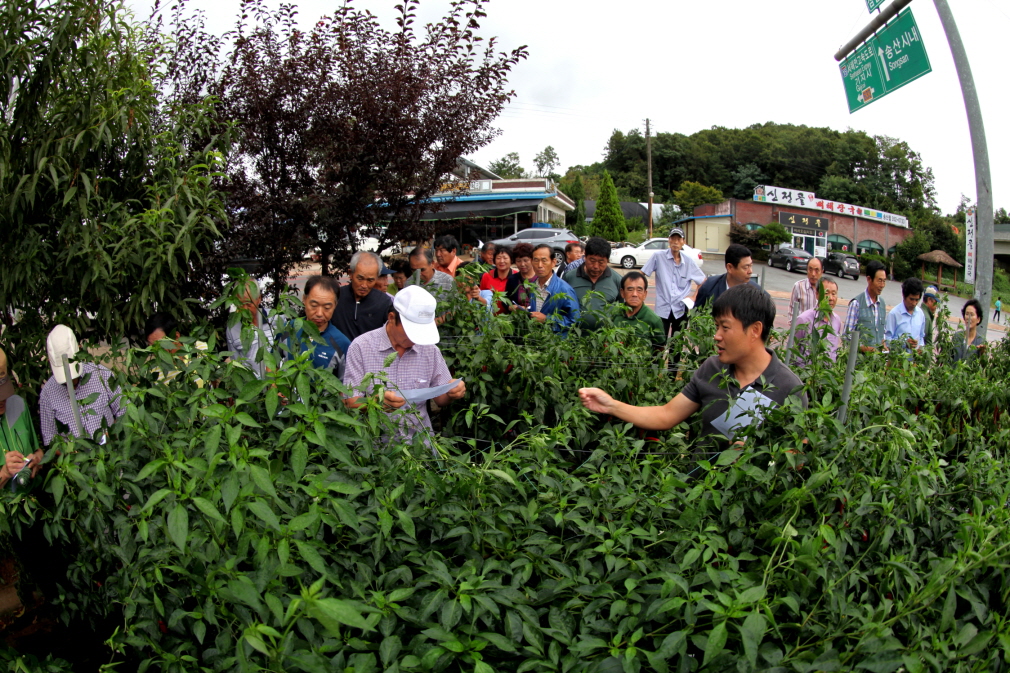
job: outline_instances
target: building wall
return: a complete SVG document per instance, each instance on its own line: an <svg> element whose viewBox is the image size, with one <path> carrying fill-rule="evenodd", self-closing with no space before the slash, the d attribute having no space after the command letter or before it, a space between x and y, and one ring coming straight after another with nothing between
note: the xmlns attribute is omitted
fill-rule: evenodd
<svg viewBox="0 0 1010 673"><path fill-rule="evenodd" d="M754 223L763 225L778 221L778 213L783 212L817 216L830 220L828 234L837 234L849 238L854 246L864 240L875 240L885 251L913 235L913 230L865 218L817 210L770 203L730 199L720 204L706 204L696 207L694 214L698 216L708 216L730 212L733 222L743 225Z"/></svg>

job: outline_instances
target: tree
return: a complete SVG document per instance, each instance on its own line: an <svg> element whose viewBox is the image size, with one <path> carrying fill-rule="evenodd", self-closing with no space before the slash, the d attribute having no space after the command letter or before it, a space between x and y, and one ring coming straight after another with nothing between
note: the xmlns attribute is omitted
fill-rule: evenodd
<svg viewBox="0 0 1010 673"><path fill-rule="evenodd" d="M166 105L151 82L158 77L140 32L119 4L108 0L27 0L5 4L0 14L0 61L5 75L0 86L0 249L5 250L0 289L7 352L16 363L22 384L35 391L49 374L44 368L45 335L56 323L66 323L83 339L118 341L138 328L154 309L173 313L179 320L193 317L186 287L201 259L219 239L224 216L221 198L211 183L220 166L228 137L214 134L205 103Z"/></svg>
<svg viewBox="0 0 1010 673"><path fill-rule="evenodd" d="M487 0L455 0L444 18L416 33L414 23L419 0L397 4L396 29L387 31L371 13L344 3L306 32L299 29L293 5L270 10L266 0L247 0L242 6L233 44L224 56L203 56L198 43L176 59L200 63L179 75L195 79L210 71L208 89L219 100L218 115L222 123L235 122L238 137L223 184L228 196L228 210L237 234L221 250L220 260L244 256L262 259L276 280L286 279L288 269L314 247L320 248L324 272L345 267L361 235L377 235L382 249L397 240L417 240L429 236L433 226L420 218L438 207L430 202L460 158L488 144L499 132L492 125L513 92L507 89L507 77L513 66L526 56L525 47L499 53L495 38L486 40L478 34Z"/></svg>
<svg viewBox="0 0 1010 673"><path fill-rule="evenodd" d="M1005 208L1001 207L994 212L994 224L1010 224L1010 215Z"/></svg>
<svg viewBox="0 0 1010 673"><path fill-rule="evenodd" d="M759 232L756 232L762 244L769 245L774 249L779 244L783 244L792 241L792 234L786 230L782 224L777 222L772 222L763 226Z"/></svg>
<svg viewBox="0 0 1010 673"><path fill-rule="evenodd" d="M558 156L552 146L547 146L544 150L536 155L534 161L537 171L537 177L550 177L554 170L560 163Z"/></svg>
<svg viewBox="0 0 1010 673"><path fill-rule="evenodd" d="M585 217L585 199L583 183L581 175L577 174L574 179L569 183L561 185L561 190L573 200L575 204L575 210L566 213L566 226L572 229L577 236L588 236L588 230Z"/></svg>
<svg viewBox="0 0 1010 673"><path fill-rule="evenodd" d="M510 152L500 159L493 161L488 165L488 170L504 179L519 179L525 177L526 173L520 164L520 158L518 152Z"/></svg>
<svg viewBox="0 0 1010 673"><path fill-rule="evenodd" d="M592 226L592 235L602 237L609 241L621 241L627 239L627 232L625 219L618 200L616 189L609 173L604 170L600 190L600 197L597 201Z"/></svg>
<svg viewBox="0 0 1010 673"><path fill-rule="evenodd" d="M715 188L706 186L697 182L685 181L673 195L673 201L680 209L683 214L690 215L694 213L694 209L697 205L720 203L724 200L721 191Z"/></svg>
<svg viewBox="0 0 1010 673"><path fill-rule="evenodd" d="M735 199L748 200L753 197L755 187L763 183L768 179L754 163L749 163L739 167L732 175L734 184L732 193Z"/></svg>

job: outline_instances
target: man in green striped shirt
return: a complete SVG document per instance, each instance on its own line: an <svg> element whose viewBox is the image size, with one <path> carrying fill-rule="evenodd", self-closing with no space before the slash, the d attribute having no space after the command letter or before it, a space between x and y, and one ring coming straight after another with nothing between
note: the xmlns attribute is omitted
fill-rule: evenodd
<svg viewBox="0 0 1010 673"><path fill-rule="evenodd" d="M651 341L657 347L664 345L666 340L662 321L645 303L647 295L648 283L647 277L639 271L631 271L622 278L619 287L620 300L629 308L626 312L621 312L614 320L616 326L631 326L640 334Z"/></svg>
<svg viewBox="0 0 1010 673"><path fill-rule="evenodd" d="M16 395L6 353L0 348L0 447L4 454L4 463L0 470L0 485L5 484L24 467L27 461L31 460L30 467L33 478L40 467L43 456L31 417L23 399Z"/></svg>

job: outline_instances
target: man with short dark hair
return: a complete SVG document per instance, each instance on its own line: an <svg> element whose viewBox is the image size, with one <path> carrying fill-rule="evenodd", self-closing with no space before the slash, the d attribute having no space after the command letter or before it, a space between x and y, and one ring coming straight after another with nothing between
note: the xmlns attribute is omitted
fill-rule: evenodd
<svg viewBox="0 0 1010 673"><path fill-rule="evenodd" d="M712 312L716 325L715 340L717 354L707 359L695 373L685 388L666 405L654 407L638 407L617 401L598 387L579 389L580 400L585 407L596 413L609 414L643 429L664 430L673 428L700 410L702 414L702 437L723 435L731 441L742 426L761 421L769 407L781 405L792 396L805 406L807 402L800 379L765 346L775 318L775 306L770 296L757 286L747 283L729 289L715 301ZM733 414L734 407L745 407L752 409L750 414Z"/></svg>
<svg viewBox="0 0 1010 673"><path fill-rule="evenodd" d="M445 235L435 240L433 246L436 259L435 269L447 274L451 277L455 277L457 269L462 261L458 256L459 244L455 238L451 235Z"/></svg>
<svg viewBox="0 0 1010 673"><path fill-rule="evenodd" d="M688 308L685 301L691 293L692 283L700 286L707 278L690 257L681 253L685 242L683 229L673 227L669 236L669 250L655 252L641 271L647 276L656 273L656 313L663 321L666 336L677 333L686 322L688 317Z"/></svg>
<svg viewBox="0 0 1010 673"><path fill-rule="evenodd" d="M454 291L455 286L452 276L437 269L434 260L434 255L431 249L417 246L409 254L408 260L413 274L407 281L407 285L419 285L435 296L437 300L446 301L450 292Z"/></svg>
<svg viewBox="0 0 1010 673"><path fill-rule="evenodd" d="M724 292L734 286L750 282L753 269L752 253L748 248L740 244L732 243L725 252L725 261L726 273L708 278L702 285L698 292L695 303L695 307L701 307L710 301L714 301Z"/></svg>
<svg viewBox="0 0 1010 673"><path fill-rule="evenodd" d="M580 310L574 289L566 282L554 274L554 262L553 249L548 245L542 244L534 248L532 260L533 269L536 275L534 281L529 312L531 317L539 322L549 324L555 332L566 332L580 318Z"/></svg>
<svg viewBox="0 0 1010 673"><path fill-rule="evenodd" d="M933 330L936 308L938 304L939 292L935 286L930 286L925 289L922 304L925 319L924 342L926 346L933 346Z"/></svg>
<svg viewBox="0 0 1010 673"><path fill-rule="evenodd" d="M627 306L627 310L620 313L614 320L616 326L630 326L658 347L663 345L666 340L661 319L645 304L648 290L648 278L639 271L630 271L621 278L620 287L620 293L621 301Z"/></svg>
<svg viewBox="0 0 1010 673"><path fill-rule="evenodd" d="M566 262L563 269L559 269L558 273L562 276L569 272L573 271L581 266L584 262L584 245L580 242L576 241L567 244L565 248ZM609 243L608 245L608 260L609 258Z"/></svg>
<svg viewBox="0 0 1010 673"><path fill-rule="evenodd" d="M314 325L319 332L322 343L310 339L303 334L303 330L299 330L288 337L289 358L312 348L312 365L319 369L330 369L339 379L343 374L345 357L350 345L350 339L331 323L333 313L337 306L337 297L340 289L336 280L330 276L313 275L309 277L306 283L303 298L306 320Z"/></svg>
<svg viewBox="0 0 1010 673"><path fill-rule="evenodd" d="M885 323L885 341L889 343L899 339L905 339L907 349L916 349L925 341L925 315L918 305L923 292L923 286L921 280L911 276L902 283L902 292L903 302L895 307L888 313Z"/></svg>
<svg viewBox="0 0 1010 673"><path fill-rule="evenodd" d="M408 286L398 292L389 310L386 324L363 335L352 343L348 352L343 382L352 392L353 396L344 400L349 408L361 407L361 397L372 393L374 388L383 389L381 381L374 381L370 390L362 386L366 375L384 372L387 377L384 393L384 405L389 413L408 404L402 394L407 391L441 386L450 383L452 378L438 346L439 334L435 322L436 300L430 293L418 286ZM426 402L412 403L412 413L402 416L402 430L409 433L432 430ZM440 407L445 407L452 401L463 397L466 389L462 380L454 388L432 399ZM395 357L387 367L386 360L395 353Z"/></svg>
<svg viewBox="0 0 1010 673"><path fill-rule="evenodd" d="M376 329L384 324L389 307L392 301L388 294L375 289L376 281L383 266L381 258L376 253L359 251L352 256L350 266L350 284L340 287L337 297L337 304L330 322L351 341L364 333Z"/></svg>
<svg viewBox="0 0 1010 673"><path fill-rule="evenodd" d="M827 306L823 311L820 304L798 315L794 337L799 353L795 362L799 368L808 364L816 351L815 347L823 335L827 353L831 360L836 360L842 332L842 321L834 312L838 297L838 288L835 280L823 277L818 284L823 288Z"/></svg>
<svg viewBox="0 0 1010 673"><path fill-rule="evenodd" d="M574 290L581 310L589 309L594 312L602 310L604 306L618 299L620 287L620 276L609 268L610 243L600 237L591 237L586 241L584 263L574 270L566 273L563 278ZM582 312L582 322L584 327L591 330L596 328L599 318L592 313ZM594 296L589 293L599 293Z"/></svg>
<svg viewBox="0 0 1010 673"><path fill-rule="evenodd" d="M866 267L867 288L849 302L845 323L845 333L849 334L855 330L859 332L860 352L872 352L884 342L887 312L886 304L880 297L886 284L886 269L879 261L871 260Z"/></svg>
<svg viewBox="0 0 1010 673"><path fill-rule="evenodd" d="M246 278L236 286L233 302L238 315L228 321L236 320L226 329L226 343L232 362L248 367L261 379L266 375L266 364L260 354L261 348L265 352L273 351L278 340L278 328L280 324L276 317L271 318L261 306L262 297L259 286L253 278Z"/></svg>
<svg viewBox="0 0 1010 673"><path fill-rule="evenodd" d="M811 257L807 264L807 278L796 282L793 287L790 299L790 317L792 313L792 306L799 304L799 313L803 313L817 306L818 302L818 283L823 274L823 267L819 258Z"/></svg>

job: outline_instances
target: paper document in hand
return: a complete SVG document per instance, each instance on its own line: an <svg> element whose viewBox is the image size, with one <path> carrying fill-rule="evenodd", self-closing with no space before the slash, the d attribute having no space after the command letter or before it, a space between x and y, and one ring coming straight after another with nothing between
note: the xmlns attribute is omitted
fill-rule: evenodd
<svg viewBox="0 0 1010 673"><path fill-rule="evenodd" d="M735 398L731 400L730 405L725 414L712 421L712 426L732 441L738 430L762 421L770 408L776 406L775 401L750 387Z"/></svg>
<svg viewBox="0 0 1010 673"><path fill-rule="evenodd" d="M440 386L425 388L402 391L397 391L407 402L417 404L442 395L453 389L460 383L460 379L456 379L448 383Z"/></svg>

